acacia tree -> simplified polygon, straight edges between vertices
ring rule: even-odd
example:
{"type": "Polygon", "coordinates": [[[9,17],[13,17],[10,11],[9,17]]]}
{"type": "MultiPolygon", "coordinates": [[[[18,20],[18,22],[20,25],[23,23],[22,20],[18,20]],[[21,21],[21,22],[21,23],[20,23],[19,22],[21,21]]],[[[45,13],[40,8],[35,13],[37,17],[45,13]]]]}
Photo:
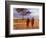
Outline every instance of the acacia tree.
{"type": "Polygon", "coordinates": [[[27,15],[27,11],[26,13],[27,9],[23,8],[16,8],[16,11],[21,14],[23,19],[24,19],[24,16],[27,15]]]}
{"type": "MultiPolygon", "coordinates": [[[[24,20],[24,16],[31,13],[30,11],[26,11],[29,9],[21,8],[16,8],[16,11],[22,15],[24,20]]],[[[27,20],[27,29],[29,25],[29,21],[30,21],[28,17],[27,20]]],[[[32,24],[33,26],[33,23],[34,19],[33,19],[32,24]]]]}

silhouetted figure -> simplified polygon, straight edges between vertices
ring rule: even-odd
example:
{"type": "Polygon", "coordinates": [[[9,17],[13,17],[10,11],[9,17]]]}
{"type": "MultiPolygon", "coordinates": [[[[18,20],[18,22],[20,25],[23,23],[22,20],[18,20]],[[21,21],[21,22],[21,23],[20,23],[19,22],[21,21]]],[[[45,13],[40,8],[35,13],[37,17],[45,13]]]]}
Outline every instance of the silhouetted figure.
{"type": "Polygon", "coordinates": [[[29,26],[29,21],[30,21],[28,17],[27,22],[27,29],[29,26]]]}
{"type": "Polygon", "coordinates": [[[32,16],[32,22],[31,23],[33,28],[34,21],[34,18],[32,16]]]}

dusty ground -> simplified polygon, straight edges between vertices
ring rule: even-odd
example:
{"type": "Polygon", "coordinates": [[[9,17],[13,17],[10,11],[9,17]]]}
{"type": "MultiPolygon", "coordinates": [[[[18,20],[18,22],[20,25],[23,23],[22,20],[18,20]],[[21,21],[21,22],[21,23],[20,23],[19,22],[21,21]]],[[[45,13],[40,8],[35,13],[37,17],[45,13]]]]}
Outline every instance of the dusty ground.
{"type": "Polygon", "coordinates": [[[28,27],[27,26],[27,19],[14,19],[13,21],[13,25],[14,29],[35,29],[39,28],[39,20],[37,19],[34,20],[34,23],[32,27],[32,19],[30,19],[28,27]]]}

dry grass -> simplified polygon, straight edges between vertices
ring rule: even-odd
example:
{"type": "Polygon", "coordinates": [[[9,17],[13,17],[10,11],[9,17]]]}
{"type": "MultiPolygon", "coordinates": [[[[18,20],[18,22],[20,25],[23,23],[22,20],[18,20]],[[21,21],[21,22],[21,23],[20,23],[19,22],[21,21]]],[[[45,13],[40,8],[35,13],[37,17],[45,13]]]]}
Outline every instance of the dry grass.
{"type": "Polygon", "coordinates": [[[39,28],[39,20],[37,19],[34,20],[33,28],[31,23],[32,21],[32,19],[30,19],[29,23],[28,28],[27,27],[27,21],[26,23],[27,19],[13,19],[13,25],[14,29],[30,29],[35,29],[39,28]]]}

